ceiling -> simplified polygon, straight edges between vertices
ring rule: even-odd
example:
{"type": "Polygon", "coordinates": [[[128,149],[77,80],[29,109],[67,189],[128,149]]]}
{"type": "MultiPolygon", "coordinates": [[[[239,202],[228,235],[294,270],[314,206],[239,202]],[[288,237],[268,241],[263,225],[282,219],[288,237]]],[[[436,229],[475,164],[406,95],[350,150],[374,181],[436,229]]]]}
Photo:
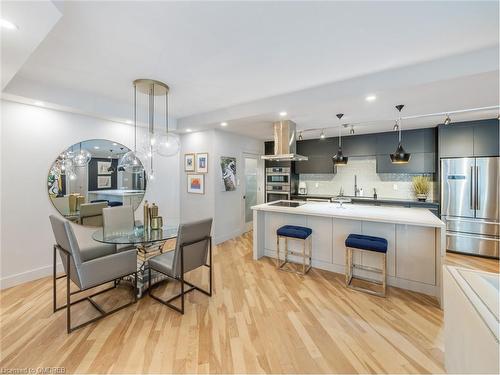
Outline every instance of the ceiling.
{"type": "MultiPolygon", "coordinates": [[[[106,118],[122,120],[130,119],[132,111],[132,81],[137,78],[152,78],[167,82],[171,88],[171,113],[180,129],[202,130],[219,126],[219,121],[229,121],[226,130],[264,139],[270,137],[270,125],[280,110],[287,110],[299,129],[336,126],[333,115],[339,111],[346,113],[346,121],[353,123],[372,121],[374,126],[359,126],[359,132],[370,132],[387,127],[394,116],[393,105],[404,102],[408,114],[426,113],[498,104],[498,53],[499,35],[498,2],[465,1],[461,2],[295,2],[106,2],[60,1],[56,4],[62,16],[2,92],[4,96],[30,98],[63,108],[106,118]],[[378,99],[370,104],[363,100],[367,94],[376,94],[378,99]]],[[[23,31],[26,20],[19,14],[16,22],[23,31]]],[[[414,126],[430,126],[430,122],[415,122],[414,126]]]]}
{"type": "Polygon", "coordinates": [[[27,60],[30,55],[46,36],[60,18],[61,14],[53,3],[47,0],[32,2],[24,2],[4,1],[0,2],[1,17],[12,22],[18,27],[22,25],[18,30],[0,29],[1,43],[1,79],[2,89],[5,87],[27,60]]]}

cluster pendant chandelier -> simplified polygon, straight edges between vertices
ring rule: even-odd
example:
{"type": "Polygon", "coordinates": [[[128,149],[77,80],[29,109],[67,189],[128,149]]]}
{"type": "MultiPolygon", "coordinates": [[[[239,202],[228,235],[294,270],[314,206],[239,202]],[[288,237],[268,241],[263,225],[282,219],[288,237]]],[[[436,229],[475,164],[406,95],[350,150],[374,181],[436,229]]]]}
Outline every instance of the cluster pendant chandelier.
{"type": "Polygon", "coordinates": [[[390,155],[391,162],[394,164],[405,164],[409,162],[411,155],[411,154],[406,152],[403,147],[402,145],[401,136],[402,120],[401,115],[401,110],[403,109],[404,105],[400,104],[401,105],[396,105],[396,109],[398,110],[399,117],[398,122],[399,120],[398,129],[398,145],[396,151],[390,155]]]}
{"type": "Polygon", "coordinates": [[[346,165],[348,161],[348,157],[344,156],[342,152],[341,133],[342,126],[340,123],[341,118],[343,117],[343,113],[340,113],[336,115],[339,120],[339,145],[337,153],[333,157],[333,161],[335,165],[346,165]]]}
{"type": "Polygon", "coordinates": [[[141,173],[145,172],[145,168],[141,160],[148,163],[148,179],[154,179],[155,173],[154,155],[167,156],[172,156],[179,152],[180,146],[179,136],[169,131],[169,106],[168,99],[169,87],[164,83],[156,80],[148,79],[138,79],[133,82],[134,90],[134,150],[128,152],[120,159],[118,168],[133,173],[141,173]],[[142,140],[139,150],[137,146],[137,134],[138,124],[143,124],[147,126],[147,136],[142,140]]]}

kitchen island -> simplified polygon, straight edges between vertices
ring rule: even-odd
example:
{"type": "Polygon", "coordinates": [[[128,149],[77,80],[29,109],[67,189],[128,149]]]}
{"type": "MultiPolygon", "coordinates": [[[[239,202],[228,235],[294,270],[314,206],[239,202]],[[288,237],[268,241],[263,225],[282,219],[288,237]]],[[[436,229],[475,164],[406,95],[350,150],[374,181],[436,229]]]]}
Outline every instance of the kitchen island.
{"type": "Polygon", "coordinates": [[[123,205],[129,205],[135,208],[139,206],[145,194],[145,190],[115,189],[107,189],[109,190],[104,190],[88,191],[88,198],[89,202],[95,200],[102,200],[115,201],[123,203],[123,205]]]}
{"type": "MultiPolygon", "coordinates": [[[[434,296],[441,302],[442,289],[441,274],[442,258],[445,254],[445,224],[428,210],[423,208],[383,207],[364,205],[343,204],[322,202],[308,202],[296,207],[287,207],[275,205],[271,203],[253,206],[253,255],[255,260],[265,256],[276,258],[276,230],[283,225],[298,225],[312,228],[312,266],[318,268],[338,273],[345,274],[345,239],[352,233],[382,237],[388,240],[387,261],[387,279],[388,285],[419,292],[434,296]]],[[[354,262],[363,266],[380,267],[380,257],[376,254],[356,252],[354,262]]],[[[301,245],[299,241],[289,240],[291,250],[298,251],[301,245]]],[[[371,276],[368,271],[357,270],[355,274],[366,278],[371,276]]]]}

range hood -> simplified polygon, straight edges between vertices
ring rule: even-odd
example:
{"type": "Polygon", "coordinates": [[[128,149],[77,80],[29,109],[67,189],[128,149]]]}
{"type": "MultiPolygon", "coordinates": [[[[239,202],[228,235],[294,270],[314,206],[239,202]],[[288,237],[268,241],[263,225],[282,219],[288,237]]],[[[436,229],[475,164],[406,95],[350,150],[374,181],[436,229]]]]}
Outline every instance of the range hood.
{"type": "Polygon", "coordinates": [[[290,120],[283,120],[273,123],[274,141],[274,155],[264,155],[260,157],[265,160],[284,161],[303,161],[308,160],[308,157],[296,154],[296,124],[290,120]]]}

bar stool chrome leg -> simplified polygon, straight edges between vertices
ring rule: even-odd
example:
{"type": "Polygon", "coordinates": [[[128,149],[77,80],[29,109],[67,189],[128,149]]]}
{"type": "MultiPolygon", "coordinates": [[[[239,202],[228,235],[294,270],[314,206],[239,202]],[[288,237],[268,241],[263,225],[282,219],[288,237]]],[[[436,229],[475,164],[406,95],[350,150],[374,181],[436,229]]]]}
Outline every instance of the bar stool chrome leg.
{"type": "Polygon", "coordinates": [[[366,251],[370,251],[368,250],[362,249],[346,247],[346,271],[345,277],[346,287],[351,289],[368,293],[374,295],[384,297],[386,296],[387,286],[387,258],[386,253],[381,253],[382,257],[382,268],[380,269],[373,267],[358,265],[353,263],[353,250],[366,251]],[[358,276],[354,277],[354,268],[373,272],[381,274],[382,278],[382,281],[374,280],[369,278],[358,276]],[[353,285],[352,286],[352,281],[355,279],[366,281],[375,284],[382,285],[382,291],[378,292],[370,289],[353,285]]]}

